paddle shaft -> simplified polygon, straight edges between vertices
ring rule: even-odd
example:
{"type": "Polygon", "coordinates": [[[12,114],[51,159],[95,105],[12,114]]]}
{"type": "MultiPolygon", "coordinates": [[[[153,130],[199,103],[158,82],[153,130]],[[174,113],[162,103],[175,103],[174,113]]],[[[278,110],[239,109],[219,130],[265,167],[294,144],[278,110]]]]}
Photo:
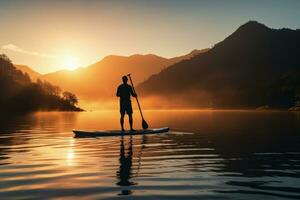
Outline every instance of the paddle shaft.
{"type": "MultiPolygon", "coordinates": [[[[140,105],[139,101],[137,96],[135,97],[137,102],[140,113],[143,120],[144,120],[144,119],[140,105]]],[[[134,87],[133,82],[131,78],[130,74],[128,75],[132,86],[133,92],[136,94],[135,88],[134,87]]]]}

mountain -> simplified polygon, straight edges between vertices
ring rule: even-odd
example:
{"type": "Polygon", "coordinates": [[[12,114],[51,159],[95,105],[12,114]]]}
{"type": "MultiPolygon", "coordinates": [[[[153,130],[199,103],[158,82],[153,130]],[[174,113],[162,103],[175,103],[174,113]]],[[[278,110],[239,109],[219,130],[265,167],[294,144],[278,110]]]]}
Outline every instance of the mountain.
{"type": "Polygon", "coordinates": [[[60,88],[51,84],[47,82],[43,82],[39,80],[36,82],[32,82],[28,74],[23,72],[15,67],[7,56],[1,53],[0,58],[0,102],[1,108],[0,106],[1,113],[4,113],[5,115],[18,112],[24,112],[42,110],[52,110],[75,111],[81,111],[81,109],[75,106],[78,102],[77,97],[73,94],[66,91],[62,93],[60,88]]]}
{"type": "Polygon", "coordinates": [[[137,54],[130,56],[123,56],[111,55],[104,58],[100,61],[85,68],[80,68],[73,71],[64,70],[43,75],[41,78],[77,94],[81,99],[90,100],[106,99],[109,97],[115,96],[115,91],[117,87],[121,82],[121,76],[131,73],[135,84],[138,84],[147,79],[151,75],[159,72],[165,68],[181,60],[190,58],[202,52],[201,50],[195,50],[184,56],[167,59],[156,55],[151,54],[143,55],[137,54]]]}
{"type": "Polygon", "coordinates": [[[280,90],[274,87],[279,80],[288,73],[296,73],[300,68],[300,29],[294,30],[285,28],[281,29],[272,29],[262,24],[255,21],[250,21],[239,27],[235,32],[206,52],[197,55],[188,60],[181,61],[163,70],[139,85],[138,90],[143,96],[154,97],[159,96],[168,103],[179,106],[180,104],[198,107],[245,107],[250,108],[268,104],[277,107],[290,107],[293,101],[296,91],[289,97],[282,96],[289,99],[282,100],[278,99],[278,94],[274,96],[274,91],[280,90]]]}
{"type": "Polygon", "coordinates": [[[33,70],[28,66],[24,65],[15,65],[17,69],[21,70],[23,73],[27,73],[32,80],[35,81],[41,76],[41,74],[33,70]]]}
{"type": "Polygon", "coordinates": [[[204,48],[206,49],[199,50],[195,49],[188,54],[182,56],[174,57],[169,59],[173,64],[179,62],[183,60],[186,60],[191,58],[201,53],[204,53],[208,51],[210,49],[208,48],[204,48]]]}

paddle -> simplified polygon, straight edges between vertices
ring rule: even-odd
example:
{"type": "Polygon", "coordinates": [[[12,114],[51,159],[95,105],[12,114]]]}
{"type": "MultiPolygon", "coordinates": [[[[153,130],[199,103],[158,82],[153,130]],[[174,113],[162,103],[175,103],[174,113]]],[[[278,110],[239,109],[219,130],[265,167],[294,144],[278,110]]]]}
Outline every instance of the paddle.
{"type": "MultiPolygon", "coordinates": [[[[137,95],[136,98],[135,96],[138,106],[142,119],[142,127],[143,129],[147,129],[148,127],[148,125],[143,116],[142,112],[138,99],[137,95]]],[[[130,74],[126,75],[128,76],[132,86],[133,92],[136,94],[134,87],[133,82],[131,78],[131,75],[130,74]]]]}

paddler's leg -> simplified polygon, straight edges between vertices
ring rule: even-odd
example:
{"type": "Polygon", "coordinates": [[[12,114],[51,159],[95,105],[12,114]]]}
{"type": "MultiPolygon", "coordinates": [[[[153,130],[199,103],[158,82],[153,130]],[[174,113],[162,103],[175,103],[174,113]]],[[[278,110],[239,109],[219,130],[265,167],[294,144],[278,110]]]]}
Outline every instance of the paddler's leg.
{"type": "Polygon", "coordinates": [[[129,117],[130,130],[132,131],[136,131],[133,129],[133,121],[132,114],[133,112],[131,102],[128,102],[127,106],[126,104],[126,111],[129,117]]]}
{"type": "Polygon", "coordinates": [[[132,114],[128,114],[129,118],[130,130],[133,131],[134,131],[133,126],[133,121],[132,114]]]}
{"type": "Polygon", "coordinates": [[[121,131],[125,131],[124,126],[124,117],[125,113],[123,114],[122,112],[121,114],[120,122],[121,126],[121,131]]]}
{"type": "Polygon", "coordinates": [[[125,131],[124,126],[124,118],[126,110],[126,108],[123,102],[121,100],[120,103],[120,109],[121,119],[120,117],[121,131],[124,132],[125,131]]]}

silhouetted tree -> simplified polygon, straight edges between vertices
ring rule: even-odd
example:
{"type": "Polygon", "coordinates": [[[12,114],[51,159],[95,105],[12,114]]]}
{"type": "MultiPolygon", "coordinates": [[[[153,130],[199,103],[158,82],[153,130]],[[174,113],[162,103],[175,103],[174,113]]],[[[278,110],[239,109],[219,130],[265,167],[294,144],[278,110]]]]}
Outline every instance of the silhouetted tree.
{"type": "Polygon", "coordinates": [[[75,94],[72,93],[67,91],[64,91],[63,94],[63,99],[67,101],[72,105],[76,105],[78,104],[78,100],[75,94]]]}
{"type": "Polygon", "coordinates": [[[24,73],[16,68],[12,63],[10,59],[6,55],[2,54],[0,56],[0,111],[15,112],[19,112],[41,110],[63,110],[78,111],[83,110],[75,106],[78,102],[76,95],[69,92],[61,97],[61,89],[45,81],[37,80],[37,82],[32,82],[28,74],[24,73]]]}
{"type": "Polygon", "coordinates": [[[37,83],[38,83],[41,88],[47,93],[51,95],[58,96],[60,95],[61,91],[60,87],[56,86],[53,85],[46,81],[42,81],[38,79],[37,83]]]}

